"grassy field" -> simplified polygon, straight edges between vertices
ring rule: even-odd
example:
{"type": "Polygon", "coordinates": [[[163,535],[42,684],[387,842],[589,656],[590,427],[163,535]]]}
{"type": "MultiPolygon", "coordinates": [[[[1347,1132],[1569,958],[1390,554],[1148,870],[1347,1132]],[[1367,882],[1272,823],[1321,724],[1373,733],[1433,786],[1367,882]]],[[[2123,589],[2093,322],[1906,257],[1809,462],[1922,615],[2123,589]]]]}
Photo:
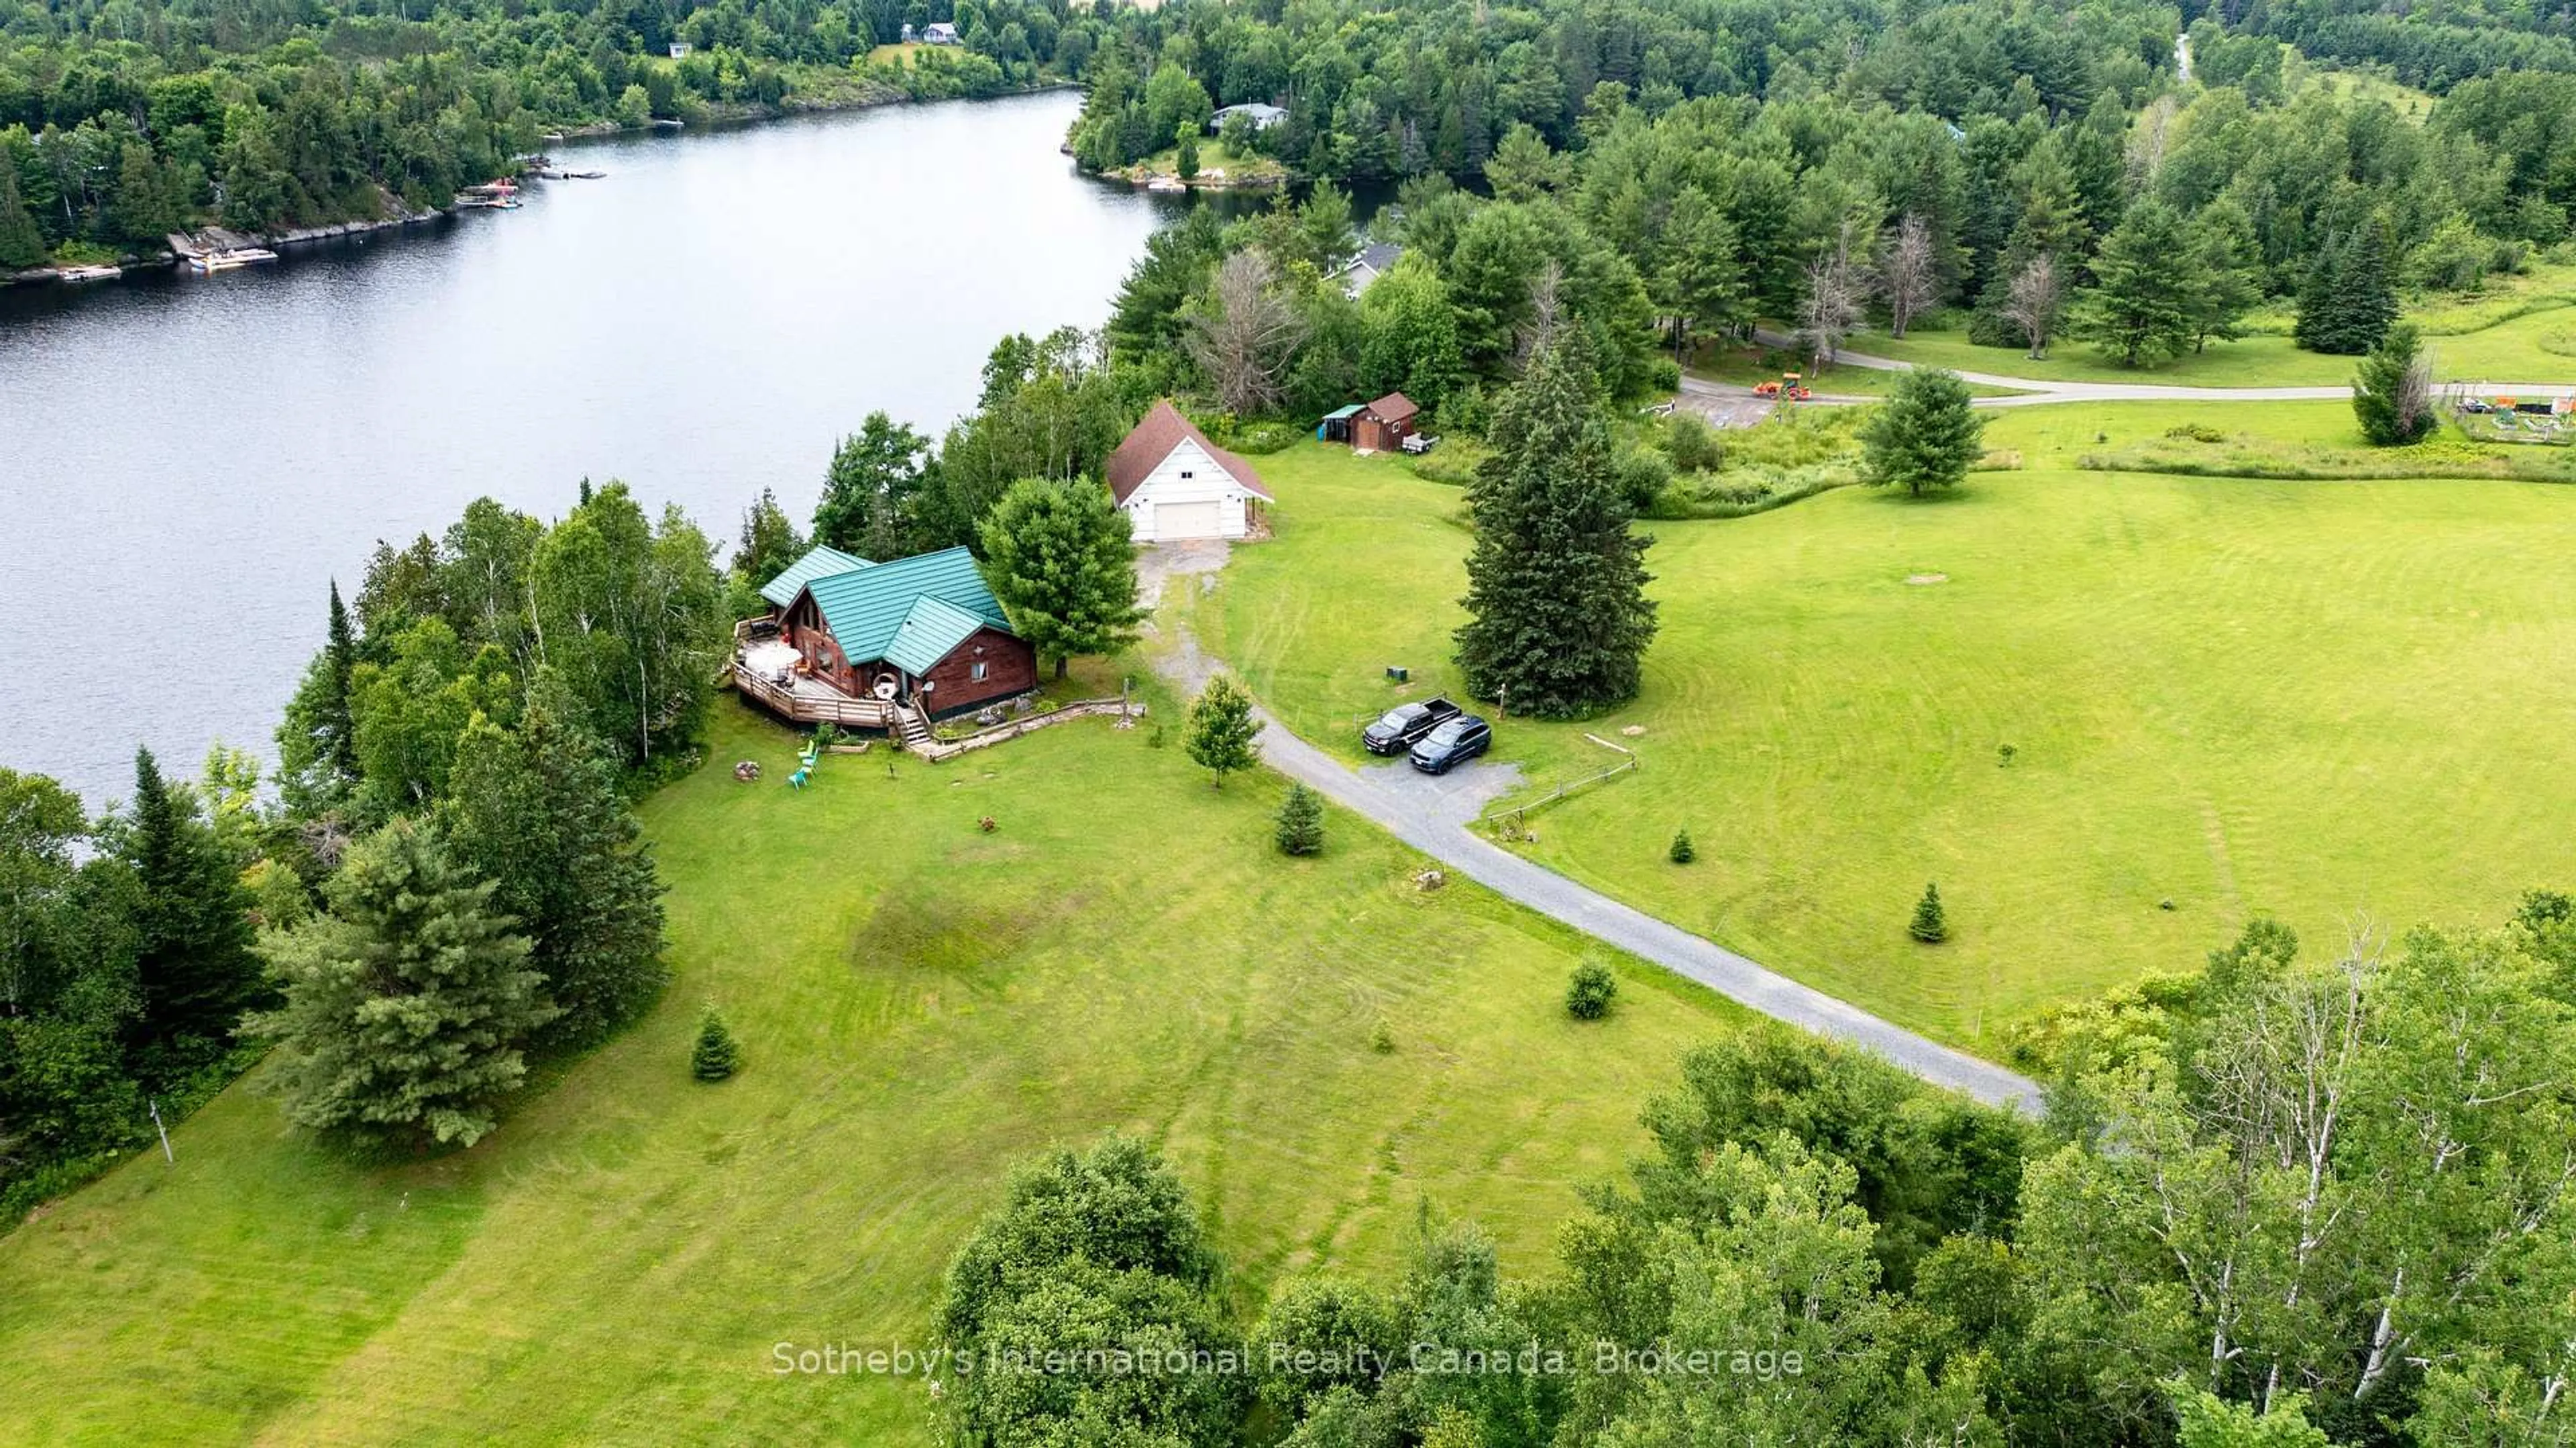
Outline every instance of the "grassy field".
{"type": "Polygon", "coordinates": [[[141,1157],[0,1241],[0,1435],[15,1442],[924,1442],[920,1383],[772,1375],[772,1345],[920,1343],[946,1259],[1020,1158],[1117,1127],[1160,1140],[1198,1195],[1248,1305],[1289,1269],[1388,1269],[1425,1197],[1488,1223],[1516,1269],[1537,1266],[1581,1183],[1610,1176],[1641,1145],[1640,1102],[1671,1079],[1677,1052],[1737,1019],[1721,1001],[1626,961],[1620,1010],[1598,1026],[1569,1022],[1561,1001],[1577,938],[1470,885],[1417,890],[1418,858],[1338,813],[1322,859],[1283,861],[1268,843],[1277,782],[1257,776],[1214,791],[1175,744],[1083,720],[941,767],[834,756],[807,793],[784,787],[791,736],[724,703],[706,767],[645,806],[668,880],[676,982],[659,1012],[525,1101],[474,1151],[411,1167],[360,1169],[287,1130],[275,1105],[238,1086],[176,1132],[177,1166],[141,1157]],[[746,1074],[715,1088],[686,1079],[697,1010],[720,1001],[747,1051],[746,1074]],[[763,759],[768,781],[737,785],[730,764],[763,759]],[[1380,1017],[1396,1046],[1371,1049],[1380,1017]]]}
{"type": "MultiPolygon", "coordinates": [[[[2205,351],[2180,357],[2148,370],[2124,368],[2087,344],[2063,340],[2052,345],[2047,359],[2031,361],[2020,348],[1982,347],[1969,341],[1965,330],[1914,330],[1903,342],[1875,332],[1853,338],[1849,350],[1926,365],[2038,380],[2222,387],[2337,385],[2349,383],[2356,359],[2301,351],[2287,334],[2292,320],[2286,313],[2262,319],[2265,333],[2231,341],[2211,341],[2205,351]]],[[[2482,293],[2422,299],[2408,312],[2428,333],[2441,379],[2541,382],[2576,377],[2576,266],[2538,266],[2525,276],[2493,278],[2482,293]]],[[[1815,383],[1819,390],[1856,391],[1853,368],[1836,368],[1815,383]]]]}
{"type": "MultiPolygon", "coordinates": [[[[1642,770],[1536,818],[1536,859],[1907,1025],[1991,1054],[2014,1018],[2158,968],[2188,968],[2255,910],[2281,915],[2320,943],[2336,943],[2357,911],[2388,924],[2493,918],[2527,885],[2576,883],[2576,855],[2560,822],[2576,804],[2576,780],[2555,766],[2576,723],[2576,571],[2576,489],[2493,482],[2272,483],[2045,470],[1976,475],[1961,497],[1922,504],[1848,488],[1740,521],[1658,524],[1649,563],[1663,619],[1638,702],[1582,726],[1505,721],[1497,750],[1540,786],[1596,770],[1611,757],[1587,733],[1635,747],[1642,770]],[[1956,938],[1935,949],[1905,939],[1906,912],[1928,878],[1940,882],[1956,938]],[[1663,847],[1682,824],[1698,841],[1699,863],[1674,868],[1663,847]]],[[[1260,462],[1278,500],[1274,543],[1241,551],[1198,611],[1200,633],[1294,726],[1351,753],[1351,721],[1391,701],[1384,665],[1409,665],[1416,695],[1455,686],[1447,661],[1466,544],[1460,491],[1310,443],[1260,462]]],[[[2048,454],[2050,428],[2138,437],[2171,425],[2162,411],[2058,406],[1999,418],[1992,443],[2048,454]]],[[[2336,432],[2335,403],[2282,411],[2284,434],[2336,432]]]]}
{"type": "Polygon", "coordinates": [[[2100,469],[2244,477],[2309,478],[2516,478],[2528,481],[2576,482],[2576,448],[2559,445],[2481,442],[2447,426],[2419,445],[2397,449],[2373,447],[2362,436],[2348,401],[2276,403],[2130,403],[2075,407],[2050,406],[1997,411],[1989,419],[1985,437],[1990,448],[2020,456],[2025,467],[2100,469]]]}

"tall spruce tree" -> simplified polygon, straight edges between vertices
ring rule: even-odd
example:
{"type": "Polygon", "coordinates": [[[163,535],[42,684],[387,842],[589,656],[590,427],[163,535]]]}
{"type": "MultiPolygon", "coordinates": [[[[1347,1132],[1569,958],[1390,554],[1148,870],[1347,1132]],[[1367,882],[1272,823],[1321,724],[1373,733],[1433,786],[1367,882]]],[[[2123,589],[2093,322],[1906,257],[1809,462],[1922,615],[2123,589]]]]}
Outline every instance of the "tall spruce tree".
{"type": "Polygon", "coordinates": [[[1523,713],[1555,717],[1606,707],[1633,697],[1639,688],[1641,656],[1655,630],[1655,605],[1644,597],[1646,541],[1630,532],[1631,512],[1613,476],[1609,435],[1581,361],[1560,339],[1538,348],[1523,376],[1498,402],[1490,435],[1493,450],[1468,491],[1476,538],[1467,563],[1469,620],[1454,636],[1470,693],[1523,713]]]}
{"type": "Polygon", "coordinates": [[[2418,327],[2409,321],[2391,325],[2379,344],[2363,359],[2355,375],[2352,401],[2357,421],[2369,442],[2378,446],[2402,446],[2417,442],[2434,429],[2438,420],[2433,403],[2430,359],[2422,351],[2418,327]]]}
{"type": "Polygon", "coordinates": [[[2392,245],[2384,220],[2367,217],[2321,247],[2300,292],[2294,335],[2299,347],[2332,355],[2362,355],[2378,345],[2399,313],[2391,255],[2392,245]]]}
{"type": "Polygon", "coordinates": [[[493,883],[492,907],[514,918],[534,947],[530,958],[560,1016],[546,1032],[549,1042],[593,1041],[652,1002],[664,983],[662,886],[606,747],[579,725],[569,693],[542,670],[515,731],[478,716],[460,741],[438,820],[456,863],[493,883]]]}
{"type": "Polygon", "coordinates": [[[280,1043],[275,1074],[290,1120],[380,1146],[472,1145],[495,1126],[495,1102],[526,1078],[524,1044],[552,1015],[527,942],[490,903],[495,890],[448,857],[428,828],[400,819],[352,847],[325,894],[330,913],[266,938],[263,950],[286,987],[283,1006],[250,1022],[256,1033],[280,1043]]]}
{"type": "Polygon", "coordinates": [[[16,270],[41,266],[46,262],[48,254],[44,237],[33,215],[24,203],[19,187],[15,167],[0,160],[0,270],[16,270]]]}
{"type": "Polygon", "coordinates": [[[249,895],[240,882],[234,861],[199,815],[193,794],[166,781],[149,749],[137,749],[135,797],[126,816],[114,827],[115,853],[133,872],[141,891],[141,914],[137,921],[136,970],[141,1006],[136,1028],[150,1070],[181,1069],[219,1051],[246,1008],[261,1003],[262,979],[253,945],[249,895]]]}
{"type": "Polygon", "coordinates": [[[352,673],[358,661],[358,650],[350,617],[334,580],[330,583],[327,637],[324,657],[328,676],[327,687],[321,699],[322,713],[319,723],[325,734],[329,763],[343,778],[356,780],[358,769],[349,693],[352,673]]]}

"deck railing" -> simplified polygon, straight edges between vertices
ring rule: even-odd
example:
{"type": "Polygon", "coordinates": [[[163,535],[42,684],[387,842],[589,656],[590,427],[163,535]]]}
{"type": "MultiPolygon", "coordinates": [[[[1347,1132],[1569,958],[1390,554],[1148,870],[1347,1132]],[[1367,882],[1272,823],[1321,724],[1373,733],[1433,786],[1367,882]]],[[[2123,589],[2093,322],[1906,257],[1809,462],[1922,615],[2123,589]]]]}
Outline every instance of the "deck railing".
{"type": "Polygon", "coordinates": [[[737,689],[792,722],[886,729],[893,723],[890,706],[883,701],[843,696],[820,698],[777,684],[738,664],[733,671],[737,689]]]}

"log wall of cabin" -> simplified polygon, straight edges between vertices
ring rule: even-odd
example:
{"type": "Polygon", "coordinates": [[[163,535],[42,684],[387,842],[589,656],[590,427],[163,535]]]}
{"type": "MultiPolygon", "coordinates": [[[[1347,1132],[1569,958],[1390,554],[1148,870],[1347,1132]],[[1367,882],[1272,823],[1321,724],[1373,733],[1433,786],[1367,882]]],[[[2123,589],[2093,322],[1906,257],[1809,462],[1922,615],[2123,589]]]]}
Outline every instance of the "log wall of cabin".
{"type": "Polygon", "coordinates": [[[935,715],[943,717],[1032,691],[1038,684],[1038,668],[1034,651],[1026,641],[989,627],[978,630],[923,677],[932,684],[928,706],[935,715]],[[986,677],[980,681],[972,678],[975,664],[986,665],[986,677]]]}

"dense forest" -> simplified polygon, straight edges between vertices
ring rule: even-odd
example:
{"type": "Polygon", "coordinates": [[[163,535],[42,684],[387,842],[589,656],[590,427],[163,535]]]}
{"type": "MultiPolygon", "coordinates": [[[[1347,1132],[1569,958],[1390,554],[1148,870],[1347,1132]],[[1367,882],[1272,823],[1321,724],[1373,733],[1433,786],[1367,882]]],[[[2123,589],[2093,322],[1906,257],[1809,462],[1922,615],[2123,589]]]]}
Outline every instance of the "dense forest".
{"type": "Polygon", "coordinates": [[[0,0],[0,270],[36,265],[50,248],[148,248],[175,226],[211,220],[254,231],[390,215],[394,202],[444,206],[459,187],[505,174],[549,133],[575,127],[770,113],[795,105],[994,94],[1082,64],[1090,41],[1060,4],[846,0],[842,3],[586,6],[199,3],[62,5],[0,0]],[[969,42],[904,61],[870,63],[871,48],[952,12],[969,42]]]}

